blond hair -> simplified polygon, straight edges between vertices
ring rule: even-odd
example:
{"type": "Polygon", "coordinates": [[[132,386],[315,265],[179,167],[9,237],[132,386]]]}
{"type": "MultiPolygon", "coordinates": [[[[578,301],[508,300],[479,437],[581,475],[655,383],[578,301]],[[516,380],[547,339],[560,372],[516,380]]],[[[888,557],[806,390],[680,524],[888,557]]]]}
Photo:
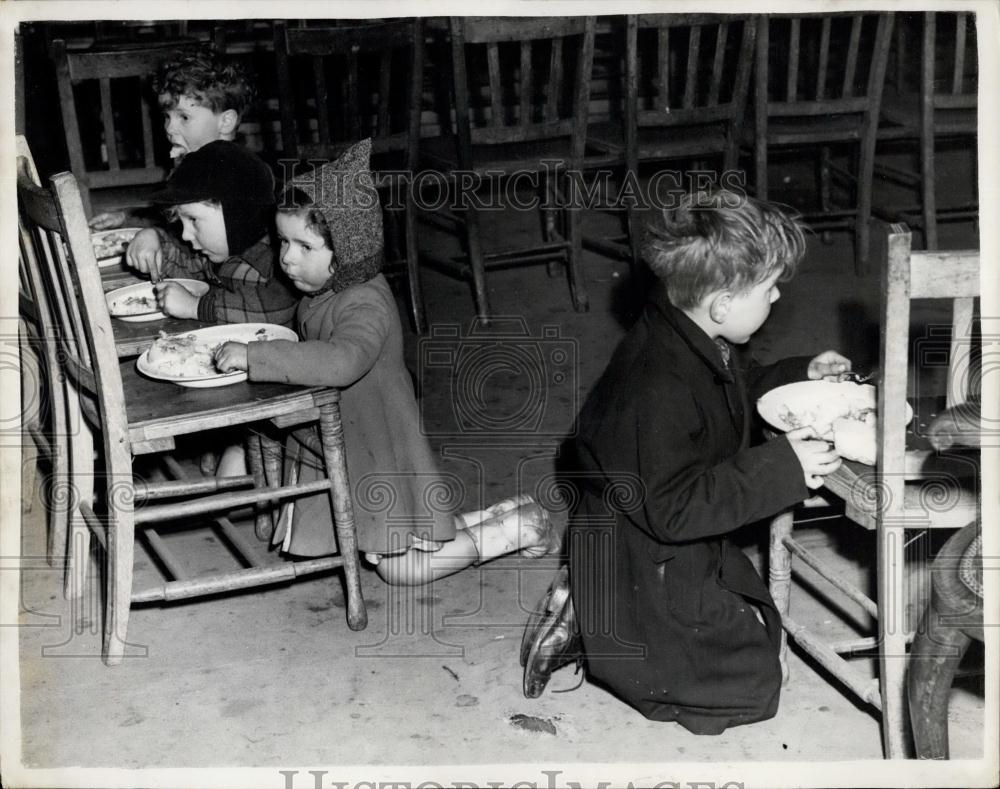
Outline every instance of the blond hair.
{"type": "Polygon", "coordinates": [[[775,204],[756,200],[727,189],[684,195],[676,208],[665,210],[651,225],[643,256],[656,276],[665,282],[671,302],[680,309],[692,309],[708,294],[721,290],[744,292],[779,272],[779,279],[786,280],[792,277],[805,252],[803,228],[796,214],[775,204]]]}

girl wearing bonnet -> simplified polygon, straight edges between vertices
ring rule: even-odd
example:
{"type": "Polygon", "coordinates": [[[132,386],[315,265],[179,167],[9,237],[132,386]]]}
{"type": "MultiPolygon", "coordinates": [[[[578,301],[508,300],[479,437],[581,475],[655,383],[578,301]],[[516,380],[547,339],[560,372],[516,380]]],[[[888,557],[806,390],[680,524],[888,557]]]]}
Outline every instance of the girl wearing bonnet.
{"type": "MultiPolygon", "coordinates": [[[[509,499],[477,512],[458,514],[451,510],[460,495],[438,471],[435,457],[422,430],[412,380],[404,362],[402,329],[394,297],[382,272],[383,239],[381,207],[369,168],[371,141],[365,139],[346,151],[338,160],[291,181],[279,202],[276,223],[281,242],[280,261],[282,269],[302,295],[295,319],[301,342],[225,343],[215,355],[219,370],[247,369],[250,380],[338,387],[360,550],[388,584],[418,585],[515,551],[535,557],[552,551],[555,538],[545,511],[527,495],[509,499]]],[[[285,552],[300,556],[332,554],[336,546],[328,494],[321,493],[296,500],[281,520],[274,536],[285,552]]],[[[321,460],[293,438],[288,443],[301,482],[323,475],[321,460]]]]}

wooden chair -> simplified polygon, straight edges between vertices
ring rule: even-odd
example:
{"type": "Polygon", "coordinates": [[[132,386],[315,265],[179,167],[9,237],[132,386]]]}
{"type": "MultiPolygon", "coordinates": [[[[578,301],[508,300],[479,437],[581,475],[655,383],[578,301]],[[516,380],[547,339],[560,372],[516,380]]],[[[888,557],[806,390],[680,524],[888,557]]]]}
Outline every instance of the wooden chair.
{"type": "Polygon", "coordinates": [[[328,27],[293,28],[280,20],[273,25],[284,157],[293,160],[334,159],[360,139],[372,137],[372,173],[380,193],[387,224],[387,253],[388,273],[405,268],[415,331],[423,333],[425,322],[418,264],[416,217],[408,175],[416,171],[420,130],[423,77],[422,25],[419,18],[374,24],[328,27]],[[400,251],[396,229],[401,208],[406,250],[400,251]],[[310,87],[307,94],[295,89],[302,84],[310,87]],[[308,67],[308,81],[298,67],[308,67]]]}
{"type": "MultiPolygon", "coordinates": [[[[885,756],[892,759],[906,756],[909,737],[905,714],[904,683],[908,643],[913,639],[906,626],[907,578],[904,572],[904,551],[906,530],[959,529],[978,519],[976,481],[977,465],[961,458],[933,455],[920,421],[928,423],[938,406],[935,398],[929,411],[922,400],[914,400],[916,415],[908,437],[905,413],[911,299],[950,299],[954,321],[949,343],[948,400],[963,402],[967,394],[973,299],[979,294],[979,252],[911,252],[911,232],[903,225],[893,225],[888,235],[888,251],[882,278],[880,380],[878,391],[877,462],[875,468],[847,461],[824,481],[827,490],[844,500],[846,518],[874,532],[876,600],[825,566],[819,558],[793,537],[793,513],[785,512],[771,522],[769,584],[787,635],[857,696],[880,712],[885,756]],[[877,620],[877,636],[831,644],[789,615],[791,559],[793,555],[877,620]],[[844,658],[877,649],[879,677],[871,681],[844,658]]],[[[787,677],[784,643],[780,657],[787,677]]]]}
{"type": "MultiPolygon", "coordinates": [[[[938,222],[978,219],[978,199],[973,177],[973,198],[962,203],[939,204],[936,185],[937,174],[935,154],[938,142],[945,140],[966,140],[974,163],[977,149],[978,63],[974,14],[925,12],[919,15],[922,28],[921,45],[918,51],[919,69],[900,68],[901,78],[883,97],[878,137],[880,141],[902,140],[917,143],[919,151],[919,170],[893,166],[883,161],[877,162],[875,174],[918,190],[921,203],[915,208],[877,207],[879,214],[895,221],[904,221],[923,230],[925,249],[938,249],[938,222]],[[905,80],[905,76],[913,71],[919,74],[918,85],[905,80]]],[[[897,41],[896,55],[904,65],[913,62],[912,53],[905,51],[905,41],[897,41]]]]}
{"type": "MultiPolygon", "coordinates": [[[[746,15],[704,14],[647,14],[626,16],[625,45],[625,89],[623,122],[594,123],[588,131],[588,144],[625,163],[627,177],[637,178],[639,164],[652,161],[717,159],[723,173],[736,173],[754,50],[756,18],[746,15]]],[[[627,232],[625,238],[609,239],[586,238],[587,245],[613,256],[629,258],[635,267],[640,259],[641,234],[636,203],[627,203],[627,232]]],[[[684,188],[681,183],[674,183],[675,190],[684,188]]]]}
{"type": "Polygon", "coordinates": [[[162,40],[98,50],[70,51],[62,38],[52,41],[51,53],[56,69],[63,128],[71,170],[78,180],[87,215],[93,214],[91,191],[117,189],[103,209],[141,206],[146,204],[138,187],[160,183],[167,177],[167,143],[154,127],[153,117],[159,118],[159,111],[149,90],[148,81],[165,62],[196,50],[199,45],[194,41],[162,40]],[[94,98],[100,103],[100,128],[93,128],[89,113],[81,124],[78,108],[87,108],[94,98]],[[93,87],[96,80],[99,93],[80,93],[93,87]]]}
{"type": "MultiPolygon", "coordinates": [[[[19,309],[22,350],[22,416],[27,439],[34,445],[36,454],[33,462],[22,464],[25,512],[30,511],[33,498],[38,459],[45,458],[49,468],[49,482],[41,490],[47,521],[46,553],[49,565],[65,561],[69,516],[69,499],[61,482],[70,479],[71,435],[68,424],[65,387],[54,339],[58,336],[49,294],[44,286],[39,251],[23,218],[19,216],[19,309]],[[26,359],[30,359],[31,371],[26,368],[26,359]]],[[[19,134],[16,138],[16,153],[22,170],[21,177],[40,187],[36,168],[25,138],[19,134]]]]}
{"type": "Polygon", "coordinates": [[[754,81],[754,122],[746,143],[754,153],[756,195],[763,200],[769,198],[769,158],[777,149],[801,149],[818,152],[818,212],[805,211],[803,206],[797,206],[813,228],[825,231],[837,228],[853,228],[855,240],[855,269],[860,275],[866,271],[869,247],[873,173],[877,125],[893,19],[892,13],[840,13],[817,15],[762,15],[758,19],[754,81]],[[831,201],[831,174],[837,174],[849,183],[854,194],[853,205],[835,210],[831,201]],[[849,147],[855,165],[843,169],[832,162],[831,147],[838,145],[849,147]]]}
{"type": "Polygon", "coordinates": [[[427,212],[423,218],[450,231],[462,230],[467,254],[461,259],[447,259],[425,254],[426,260],[453,275],[472,280],[477,316],[488,324],[491,314],[485,275],[489,269],[547,262],[560,261],[566,265],[574,309],[588,309],[588,300],[580,266],[582,252],[581,205],[566,205],[571,179],[582,177],[586,151],[591,68],[593,58],[595,19],[591,17],[542,18],[452,17],[450,22],[455,134],[421,141],[422,164],[449,179],[455,213],[427,212]],[[532,173],[544,182],[542,243],[486,253],[481,240],[480,212],[474,192],[480,184],[495,188],[498,180],[516,173],[532,173]]]}
{"type": "Polygon", "coordinates": [[[61,370],[67,381],[69,421],[74,436],[71,481],[76,506],[71,519],[67,592],[71,599],[80,600],[85,590],[91,534],[107,556],[103,659],[112,666],[123,660],[131,604],[175,600],[295,580],[307,574],[341,567],[345,573],[348,623],[353,630],[366,627],[367,617],[361,593],[353,509],[347,473],[337,389],[246,383],[220,389],[184,390],[140,376],[133,361],[118,359],[111,323],[75,177],[65,172],[51,178],[51,193],[31,182],[22,163],[17,185],[19,205],[40,252],[44,282],[53,300],[61,370]],[[229,478],[192,478],[169,456],[165,462],[174,479],[159,482],[140,479],[133,474],[133,461],[139,456],[172,451],[177,437],[198,434],[221,427],[272,422],[281,427],[318,421],[328,477],[313,483],[268,486],[253,474],[229,478]],[[304,561],[263,563],[253,546],[225,515],[235,509],[325,490],[331,495],[339,555],[304,561]],[[212,576],[193,577],[168,549],[155,524],[190,519],[205,515],[212,519],[244,567],[212,576]],[[158,562],[167,569],[169,579],[143,590],[133,590],[133,551],[138,527],[158,562]],[[103,461],[99,469],[94,464],[93,444],[98,443],[103,461]]]}

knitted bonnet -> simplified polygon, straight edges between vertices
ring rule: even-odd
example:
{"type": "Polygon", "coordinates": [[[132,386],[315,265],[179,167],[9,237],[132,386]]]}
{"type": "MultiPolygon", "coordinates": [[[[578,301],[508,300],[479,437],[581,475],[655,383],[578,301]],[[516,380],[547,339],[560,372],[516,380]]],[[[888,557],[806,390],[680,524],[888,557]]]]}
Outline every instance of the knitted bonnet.
{"type": "Polygon", "coordinates": [[[343,153],[336,161],[325,164],[288,182],[278,208],[296,207],[292,190],[299,190],[309,198],[325,219],[333,242],[334,272],[321,292],[343,290],[352,285],[368,281],[380,273],[383,263],[383,235],[381,206],[370,170],[371,139],[366,139],[357,143],[343,153]]]}

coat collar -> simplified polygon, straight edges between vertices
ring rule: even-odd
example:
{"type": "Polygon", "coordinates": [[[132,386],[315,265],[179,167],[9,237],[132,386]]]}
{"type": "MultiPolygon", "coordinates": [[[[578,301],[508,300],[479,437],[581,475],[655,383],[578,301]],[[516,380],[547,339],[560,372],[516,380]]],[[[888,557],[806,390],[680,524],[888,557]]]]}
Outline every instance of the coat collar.
{"type": "MultiPolygon", "coordinates": [[[[712,371],[720,379],[727,382],[735,381],[732,372],[724,364],[720,350],[715,341],[711,338],[692,320],[682,311],[670,303],[665,285],[661,282],[657,282],[650,295],[650,308],[648,312],[653,320],[665,322],[712,371]]],[[[735,364],[735,354],[731,354],[730,364],[735,364]]]]}

